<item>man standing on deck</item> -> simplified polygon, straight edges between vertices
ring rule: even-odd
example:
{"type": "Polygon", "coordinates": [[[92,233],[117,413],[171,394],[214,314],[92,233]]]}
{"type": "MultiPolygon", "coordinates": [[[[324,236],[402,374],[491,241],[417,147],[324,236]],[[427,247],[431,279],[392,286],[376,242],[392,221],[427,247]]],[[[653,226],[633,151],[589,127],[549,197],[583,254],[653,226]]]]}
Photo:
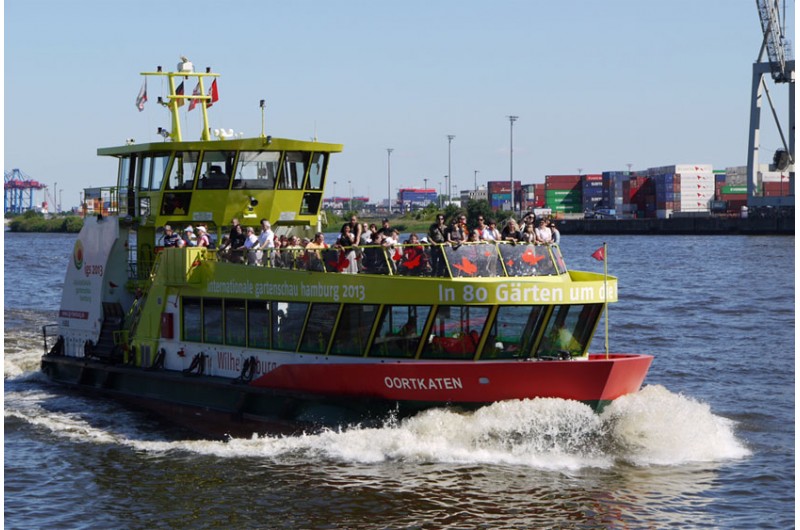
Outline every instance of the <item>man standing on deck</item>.
{"type": "Polygon", "coordinates": [[[162,241],[164,247],[177,247],[181,238],[177,233],[175,233],[170,225],[164,225],[164,233],[162,241]]]}

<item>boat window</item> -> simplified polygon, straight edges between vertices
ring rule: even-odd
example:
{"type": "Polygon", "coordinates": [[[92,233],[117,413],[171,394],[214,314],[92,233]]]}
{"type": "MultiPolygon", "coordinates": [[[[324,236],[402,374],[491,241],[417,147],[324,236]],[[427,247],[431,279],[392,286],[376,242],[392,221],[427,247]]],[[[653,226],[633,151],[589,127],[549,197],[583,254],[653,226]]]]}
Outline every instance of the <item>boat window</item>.
{"type": "Polygon", "coordinates": [[[305,192],[301,204],[300,213],[305,214],[316,215],[319,211],[320,205],[322,198],[322,193],[312,192],[305,192]]]}
{"type": "Polygon", "coordinates": [[[479,244],[463,244],[456,246],[444,246],[443,248],[453,277],[493,277],[499,274],[502,275],[502,265],[499,260],[499,254],[495,245],[479,244]]]}
{"type": "Polygon", "coordinates": [[[414,357],[431,310],[430,306],[392,306],[386,305],[383,310],[373,344],[368,355],[378,357],[398,357],[409,358],[414,357]]]}
{"type": "Polygon", "coordinates": [[[564,274],[567,273],[567,268],[564,260],[562,255],[560,251],[560,246],[554,245],[550,247],[553,255],[555,259],[557,269],[560,274],[564,274]]]}
{"type": "Polygon", "coordinates": [[[235,155],[235,151],[208,151],[204,153],[197,189],[228,189],[233,169],[235,155]]]}
{"type": "Polygon", "coordinates": [[[549,252],[550,246],[526,244],[509,245],[505,244],[500,246],[500,250],[502,257],[508,276],[539,276],[556,274],[556,270],[552,259],[549,252]]]}
{"type": "Polygon", "coordinates": [[[566,356],[573,357],[582,356],[585,352],[603,308],[603,304],[588,304],[584,305],[563,305],[555,308],[548,323],[535,356],[541,358],[560,358],[566,356]]]}
{"type": "Polygon", "coordinates": [[[305,175],[308,158],[308,153],[298,152],[287,152],[284,157],[284,166],[280,176],[278,189],[301,189],[305,175]]]}
{"type": "Polygon", "coordinates": [[[378,309],[378,305],[369,305],[345,304],[342,310],[330,353],[336,355],[363,355],[378,309]]]}
{"type": "Polygon", "coordinates": [[[165,190],[191,190],[193,187],[194,175],[198,164],[199,156],[199,152],[182,152],[175,155],[166,184],[165,190]]]}
{"type": "Polygon", "coordinates": [[[312,353],[325,353],[332,334],[339,308],[339,304],[314,303],[311,307],[307,325],[305,330],[301,344],[300,351],[312,353]]]}
{"type": "Polygon", "coordinates": [[[131,157],[124,157],[120,159],[119,163],[118,184],[118,188],[120,188],[120,195],[124,195],[127,191],[128,181],[131,165],[131,157]]]}
{"type": "Polygon", "coordinates": [[[237,346],[246,346],[246,321],[245,300],[225,300],[225,344],[237,346]]]}
{"type": "Polygon", "coordinates": [[[233,184],[233,189],[274,189],[279,168],[280,152],[241,152],[233,184]]]}
{"type": "Polygon", "coordinates": [[[269,348],[269,338],[270,320],[269,303],[260,301],[248,301],[247,306],[248,311],[247,315],[248,327],[248,346],[252,348],[261,348],[265,349],[269,348]]]}
{"type": "Polygon", "coordinates": [[[169,192],[163,194],[162,200],[161,215],[187,215],[189,211],[191,202],[192,194],[191,192],[181,192],[173,193],[169,192]]]}
{"type": "Polygon", "coordinates": [[[273,348],[281,350],[292,351],[296,351],[298,342],[306,319],[306,312],[309,304],[302,302],[273,302],[271,308],[273,319],[272,335],[273,339],[273,348]]]}
{"type": "Polygon", "coordinates": [[[314,153],[311,158],[311,163],[309,169],[308,182],[307,180],[306,189],[313,190],[322,190],[323,186],[323,178],[327,157],[327,153],[314,153]]]}
{"type": "Polygon", "coordinates": [[[183,340],[194,342],[202,342],[202,321],[201,300],[198,298],[182,298],[182,304],[183,340]]]}
{"type": "Polygon", "coordinates": [[[160,190],[163,182],[169,159],[169,155],[152,156],[152,168],[150,185],[149,190],[160,190]]]}
{"type": "Polygon", "coordinates": [[[152,159],[151,157],[143,157],[141,160],[140,166],[139,168],[140,172],[138,180],[138,190],[148,190],[150,186],[151,177],[152,159]]]}
{"type": "Polygon", "coordinates": [[[495,319],[490,328],[486,343],[480,358],[489,360],[494,359],[527,358],[535,341],[542,324],[543,317],[546,312],[546,306],[499,306],[495,319]]]}
{"type": "Polygon", "coordinates": [[[223,330],[222,299],[203,299],[203,342],[217,344],[223,344],[223,330]]]}
{"type": "Polygon", "coordinates": [[[489,313],[489,308],[484,306],[439,306],[434,319],[430,334],[422,353],[422,358],[449,359],[472,359],[476,353],[480,338],[489,313]]]}

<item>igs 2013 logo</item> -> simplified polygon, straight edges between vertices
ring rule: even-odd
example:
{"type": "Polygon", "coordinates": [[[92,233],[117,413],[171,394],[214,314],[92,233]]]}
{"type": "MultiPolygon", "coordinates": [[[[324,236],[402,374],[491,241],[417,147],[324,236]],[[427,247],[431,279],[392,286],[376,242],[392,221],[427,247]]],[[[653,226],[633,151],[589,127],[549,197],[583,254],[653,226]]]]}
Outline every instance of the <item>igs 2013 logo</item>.
{"type": "Polygon", "coordinates": [[[82,242],[77,239],[73,251],[73,259],[75,267],[79,270],[83,267],[84,261],[84,252],[82,242]]]}

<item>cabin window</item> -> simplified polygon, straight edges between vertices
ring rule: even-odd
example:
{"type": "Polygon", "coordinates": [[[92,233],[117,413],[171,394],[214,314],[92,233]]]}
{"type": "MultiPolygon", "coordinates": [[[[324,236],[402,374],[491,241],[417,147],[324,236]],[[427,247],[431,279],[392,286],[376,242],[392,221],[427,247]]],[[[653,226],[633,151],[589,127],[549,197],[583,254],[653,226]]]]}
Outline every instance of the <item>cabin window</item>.
{"type": "Polygon", "coordinates": [[[218,299],[203,299],[203,342],[217,344],[223,344],[223,315],[222,300],[218,299]]]}
{"type": "Polygon", "coordinates": [[[431,310],[430,306],[384,306],[376,334],[369,355],[379,357],[397,357],[410,358],[414,357],[431,310]]]}
{"type": "Polygon", "coordinates": [[[192,194],[191,192],[179,192],[175,193],[164,193],[162,199],[161,215],[187,215],[190,209],[192,194]]]}
{"type": "Polygon", "coordinates": [[[429,338],[422,352],[422,357],[432,359],[472,359],[476,353],[480,338],[489,313],[489,308],[482,306],[439,306],[434,319],[429,338]]]}
{"type": "Polygon", "coordinates": [[[603,308],[603,304],[587,304],[585,305],[566,305],[558,306],[554,309],[535,355],[540,358],[558,358],[568,355],[572,357],[584,355],[603,308]]]}
{"type": "Polygon", "coordinates": [[[291,351],[296,351],[300,336],[306,320],[306,314],[309,304],[302,302],[273,302],[271,308],[273,319],[272,335],[273,339],[273,348],[280,350],[291,351]]]}
{"type": "Polygon", "coordinates": [[[301,204],[300,213],[305,214],[315,215],[319,212],[320,204],[322,197],[322,193],[310,192],[305,192],[301,204]]]}
{"type": "Polygon", "coordinates": [[[490,328],[484,349],[481,355],[481,359],[490,359],[527,358],[538,335],[547,306],[499,306],[495,319],[490,328]]]}
{"type": "Polygon", "coordinates": [[[471,244],[466,245],[448,246],[441,247],[445,253],[453,277],[494,277],[499,275],[503,275],[502,265],[499,260],[499,254],[495,245],[489,245],[483,244],[479,245],[471,244]]]}
{"type": "Polygon", "coordinates": [[[323,179],[327,155],[326,153],[314,153],[311,158],[311,163],[309,169],[308,182],[307,180],[306,189],[311,190],[322,190],[323,186],[323,179]]]}
{"type": "Polygon", "coordinates": [[[246,340],[247,336],[246,329],[246,313],[244,300],[225,300],[225,344],[236,346],[246,346],[246,340]]]}
{"type": "Polygon", "coordinates": [[[280,152],[240,152],[239,161],[233,183],[233,189],[274,189],[279,168],[280,152]]]}
{"type": "Polygon", "coordinates": [[[138,181],[138,190],[148,190],[150,186],[151,177],[152,159],[151,157],[144,157],[141,159],[140,168],[139,166],[140,173],[138,181]]]}
{"type": "Polygon", "coordinates": [[[247,321],[248,347],[255,348],[269,349],[269,343],[270,315],[268,302],[254,301],[249,301],[247,304],[248,313],[247,314],[247,321]]]}
{"type": "Polygon", "coordinates": [[[160,190],[164,179],[169,159],[169,155],[152,156],[152,169],[149,189],[156,191],[160,190]]]}
{"type": "Polygon", "coordinates": [[[278,189],[293,190],[301,189],[305,175],[308,162],[308,153],[298,152],[287,152],[284,157],[284,163],[283,170],[280,176],[278,189]]]}
{"type": "Polygon", "coordinates": [[[183,340],[194,342],[202,342],[202,320],[201,299],[197,298],[182,298],[182,306],[183,340]]]}
{"type": "Polygon", "coordinates": [[[300,351],[304,352],[324,354],[327,350],[327,346],[333,333],[333,329],[339,309],[339,304],[314,303],[311,308],[306,327],[301,344],[300,351]]]}
{"type": "Polygon", "coordinates": [[[193,187],[194,178],[199,159],[199,152],[183,152],[176,154],[171,167],[170,174],[165,187],[166,190],[191,190],[193,187]]]}
{"type": "Polygon", "coordinates": [[[197,189],[228,189],[231,175],[233,174],[233,168],[236,151],[208,151],[204,153],[197,189]]]}
{"type": "Polygon", "coordinates": [[[556,274],[556,270],[552,259],[550,255],[550,246],[528,244],[518,245],[500,245],[499,248],[508,276],[539,276],[556,274]]]}
{"type": "Polygon", "coordinates": [[[330,353],[334,355],[349,355],[360,356],[364,353],[378,309],[378,305],[367,305],[345,304],[342,310],[330,353]]]}

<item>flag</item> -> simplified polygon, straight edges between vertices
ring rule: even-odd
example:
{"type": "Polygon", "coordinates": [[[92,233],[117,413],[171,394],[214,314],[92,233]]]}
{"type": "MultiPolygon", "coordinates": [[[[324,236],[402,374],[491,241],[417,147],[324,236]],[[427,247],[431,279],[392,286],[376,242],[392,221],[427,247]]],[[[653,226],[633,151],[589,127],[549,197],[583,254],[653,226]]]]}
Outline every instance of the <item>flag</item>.
{"type": "Polygon", "coordinates": [[[218,91],[217,86],[217,81],[218,80],[214,79],[209,90],[208,95],[211,98],[207,105],[207,108],[212,106],[214,102],[218,101],[219,99],[218,91]]]}
{"type": "MultiPolygon", "coordinates": [[[[183,81],[182,81],[175,91],[176,96],[183,96],[184,94],[184,85],[183,81]]],[[[184,99],[182,98],[177,98],[177,107],[180,107],[184,105],[184,99]]]]}
{"type": "MultiPolygon", "coordinates": [[[[188,112],[189,111],[193,110],[199,101],[198,99],[192,99],[188,108],[188,112]]],[[[201,94],[199,81],[198,83],[193,91],[192,95],[196,96],[201,94]]]]}
{"type": "Polygon", "coordinates": [[[146,77],[136,99],[136,106],[140,112],[144,110],[144,104],[147,100],[147,92],[146,77]]]}
{"type": "Polygon", "coordinates": [[[605,251],[603,246],[600,247],[590,256],[599,261],[604,261],[605,259],[605,251]]]}

